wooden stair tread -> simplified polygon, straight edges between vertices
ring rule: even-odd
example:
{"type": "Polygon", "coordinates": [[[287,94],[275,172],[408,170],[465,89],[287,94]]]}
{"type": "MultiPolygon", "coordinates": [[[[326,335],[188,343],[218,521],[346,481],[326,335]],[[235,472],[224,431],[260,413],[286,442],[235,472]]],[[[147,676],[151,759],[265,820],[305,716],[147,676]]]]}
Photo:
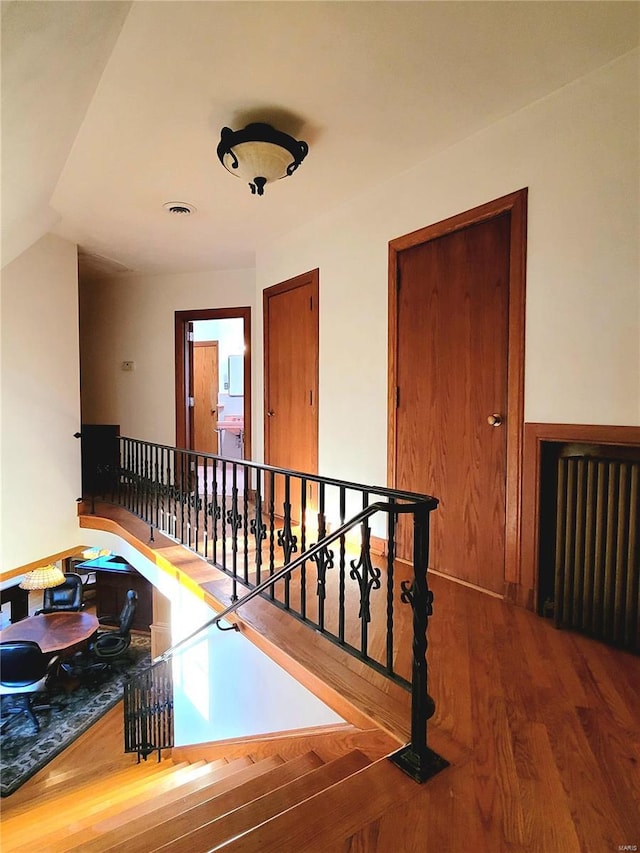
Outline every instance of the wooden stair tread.
{"type": "MultiPolygon", "coordinates": [[[[47,787],[39,795],[37,801],[26,800],[15,807],[3,819],[3,827],[20,816],[27,813],[31,816],[38,814],[41,809],[46,809],[48,803],[55,802],[62,808],[66,806],[70,807],[87,792],[93,790],[97,778],[102,775],[102,769],[89,776],[84,776],[75,782],[70,781],[61,792],[57,783],[47,787]]],[[[126,785],[129,779],[140,778],[140,765],[135,763],[125,768],[119,769],[107,774],[114,785],[119,784],[126,785]]],[[[145,767],[147,774],[160,774],[176,766],[175,762],[169,758],[145,767]]]]}
{"type": "MultiPolygon", "coordinates": [[[[162,785],[151,785],[139,790],[126,799],[126,804],[118,802],[95,814],[74,821],[68,825],[64,838],[56,837],[48,837],[41,840],[41,853],[60,853],[76,847],[87,849],[91,841],[100,835],[101,830],[95,828],[101,825],[111,826],[132,821],[152,810],[156,810],[178,801],[183,802],[185,796],[209,785],[217,778],[216,774],[229,766],[223,759],[215,762],[196,762],[178,770],[169,777],[164,779],[162,785]]],[[[243,764],[239,761],[237,770],[243,764]]]]}
{"type": "Polygon", "coordinates": [[[218,792],[213,796],[169,818],[162,812],[156,815],[157,822],[153,823],[142,832],[136,824],[136,834],[127,838],[124,846],[122,832],[109,833],[113,846],[99,848],[103,852],[118,853],[125,846],[128,853],[149,853],[149,830],[153,833],[154,846],[158,847],[188,832],[194,827],[223,815],[250,800],[258,797],[278,786],[298,777],[313,768],[321,765],[321,760],[312,753],[286,762],[275,763],[276,756],[262,761],[250,768],[255,772],[251,774],[241,770],[237,778],[230,777],[227,790],[218,792]]]}
{"type": "Polygon", "coordinates": [[[44,840],[43,827],[46,827],[46,837],[54,837],[73,823],[73,816],[86,820],[91,816],[119,804],[137,794],[146,788],[156,789],[165,777],[169,777],[180,769],[189,767],[188,763],[176,764],[169,760],[161,763],[168,765],[157,772],[142,772],[138,764],[138,774],[123,780],[120,773],[117,780],[103,780],[103,784],[94,784],[82,790],[49,800],[44,805],[36,804],[28,814],[28,820],[20,820],[20,816],[12,816],[2,823],[3,853],[9,850],[33,851],[36,841],[40,850],[44,840]]]}
{"type": "Polygon", "coordinates": [[[236,759],[218,771],[219,777],[209,785],[156,809],[150,800],[148,809],[142,815],[130,817],[126,811],[106,821],[95,823],[90,832],[99,834],[90,841],[85,838],[67,850],[76,850],[80,853],[104,853],[104,851],[120,851],[125,844],[128,852],[137,849],[146,851],[148,847],[148,833],[152,830],[155,838],[156,827],[163,822],[179,820],[183,813],[208,802],[282,764],[282,760],[276,755],[254,764],[250,758],[236,759]]]}
{"type": "Polygon", "coordinates": [[[40,787],[50,779],[65,773],[71,785],[75,785],[72,779],[77,774],[79,784],[105,772],[109,773],[115,770],[128,768],[136,764],[136,756],[124,753],[122,732],[123,704],[121,700],[104,714],[100,719],[8,798],[4,798],[2,804],[3,818],[17,811],[27,802],[32,803],[34,792],[37,798],[40,787]],[[70,779],[68,773],[69,769],[73,771],[70,779]],[[78,766],[81,771],[78,775],[78,766]]]}
{"type": "Polygon", "coordinates": [[[204,796],[208,796],[218,786],[245,768],[254,766],[251,760],[247,757],[229,762],[222,760],[211,762],[196,777],[173,789],[156,796],[155,790],[151,789],[146,797],[134,803],[129,803],[115,814],[95,816],[90,825],[67,837],[65,846],[48,848],[46,853],[60,853],[60,851],[75,850],[95,853],[112,846],[114,836],[122,839],[139,833],[142,828],[152,828],[159,819],[158,812],[164,820],[197,803],[204,796]]]}
{"type": "Polygon", "coordinates": [[[156,853],[205,853],[215,845],[248,831],[278,814],[329,787],[369,765],[370,761],[362,752],[355,750],[280,786],[210,822],[201,825],[190,832],[158,848],[156,853]]]}
{"type": "Polygon", "coordinates": [[[353,834],[365,823],[374,820],[401,798],[409,799],[417,795],[419,789],[416,783],[386,759],[382,759],[243,834],[209,849],[237,853],[297,853],[304,850],[325,851],[339,850],[339,840],[353,834]]]}
{"type": "MultiPolygon", "coordinates": [[[[404,744],[377,727],[363,730],[350,724],[330,732],[312,733],[296,733],[292,735],[251,739],[250,744],[250,754],[254,760],[278,753],[286,760],[309,751],[315,751],[326,763],[354,749],[361,749],[372,761],[394,752],[404,744]]],[[[194,760],[201,757],[210,760],[223,755],[228,759],[234,755],[246,755],[248,741],[246,739],[233,742],[227,741],[223,744],[208,743],[184,747],[174,748],[172,754],[175,760],[194,760]]]]}
{"type": "MultiPolygon", "coordinates": [[[[11,797],[11,814],[15,814],[28,811],[33,808],[35,802],[40,803],[50,793],[63,791],[65,793],[71,790],[95,781],[96,775],[96,767],[83,767],[76,768],[66,768],[60,771],[51,773],[38,781],[30,781],[29,785],[24,785],[24,795],[20,797],[22,789],[18,789],[11,797]]],[[[123,765],[121,755],[111,764],[100,766],[100,773],[110,774],[129,768],[123,765]]],[[[137,763],[135,755],[126,755],[130,760],[128,767],[135,767],[137,763]]]]}

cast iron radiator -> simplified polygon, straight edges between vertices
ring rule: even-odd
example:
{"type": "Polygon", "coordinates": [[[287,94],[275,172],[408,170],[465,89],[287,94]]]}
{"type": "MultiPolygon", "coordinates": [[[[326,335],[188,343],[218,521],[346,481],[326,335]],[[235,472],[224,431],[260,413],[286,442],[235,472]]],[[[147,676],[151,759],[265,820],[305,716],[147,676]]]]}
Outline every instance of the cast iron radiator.
{"type": "Polygon", "coordinates": [[[556,516],[554,617],[556,626],[576,629],[615,645],[640,653],[640,621],[638,616],[640,600],[640,462],[592,457],[585,455],[558,458],[556,516]]]}

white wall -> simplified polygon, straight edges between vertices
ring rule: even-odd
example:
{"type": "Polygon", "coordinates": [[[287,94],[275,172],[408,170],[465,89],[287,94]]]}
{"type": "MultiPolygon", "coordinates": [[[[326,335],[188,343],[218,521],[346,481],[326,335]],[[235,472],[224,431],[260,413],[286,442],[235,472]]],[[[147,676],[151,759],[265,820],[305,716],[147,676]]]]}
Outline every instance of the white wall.
{"type": "Polygon", "coordinates": [[[174,311],[195,309],[253,306],[255,299],[255,275],[253,270],[236,270],[148,276],[132,276],[82,283],[80,288],[82,373],[82,413],[84,423],[119,423],[123,435],[171,445],[175,444],[175,368],[174,311]],[[128,360],[136,362],[133,372],[121,371],[121,363],[128,360]]]}
{"type": "MultiPolygon", "coordinates": [[[[524,187],[529,187],[528,227],[525,413],[526,421],[639,425],[640,419],[640,279],[638,255],[638,51],[634,52],[429,159],[425,162],[258,252],[256,306],[261,306],[261,290],[318,266],[320,270],[320,473],[367,482],[386,483],[387,411],[387,256],[389,240],[524,187]]],[[[255,366],[262,360],[261,318],[256,318],[255,366]]],[[[262,453],[262,423],[254,428],[254,456],[262,453]]],[[[262,400],[262,377],[256,373],[254,400],[262,400]]],[[[399,146],[394,156],[402,157],[400,127],[399,146]]],[[[254,412],[261,419],[261,406],[254,404],[254,412]]]]}
{"type": "Polygon", "coordinates": [[[3,269],[1,297],[2,406],[1,487],[2,571],[7,571],[65,550],[78,542],[76,498],[81,494],[80,442],[72,436],[80,427],[77,269],[76,245],[52,235],[47,235],[3,269]]]}

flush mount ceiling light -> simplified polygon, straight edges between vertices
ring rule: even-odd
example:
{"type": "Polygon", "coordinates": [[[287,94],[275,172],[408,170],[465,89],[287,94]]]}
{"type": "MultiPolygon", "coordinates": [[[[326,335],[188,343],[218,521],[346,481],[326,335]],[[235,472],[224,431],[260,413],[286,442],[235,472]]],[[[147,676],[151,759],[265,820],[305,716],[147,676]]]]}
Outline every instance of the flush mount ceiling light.
{"type": "Polygon", "coordinates": [[[217,148],[218,157],[225,168],[231,173],[246,180],[249,184],[252,194],[263,195],[265,185],[290,175],[296,170],[308,153],[308,146],[306,142],[297,140],[265,123],[251,123],[241,130],[235,131],[227,127],[222,128],[220,142],[217,148]]]}

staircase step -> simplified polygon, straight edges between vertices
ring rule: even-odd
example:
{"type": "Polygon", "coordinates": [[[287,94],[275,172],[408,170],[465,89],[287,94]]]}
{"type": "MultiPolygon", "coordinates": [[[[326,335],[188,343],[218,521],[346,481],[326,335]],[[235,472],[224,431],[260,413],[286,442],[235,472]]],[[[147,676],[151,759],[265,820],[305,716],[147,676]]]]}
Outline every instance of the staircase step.
{"type": "Polygon", "coordinates": [[[121,851],[125,846],[128,852],[134,850],[142,836],[141,850],[149,851],[149,836],[155,838],[156,826],[165,821],[178,820],[181,814],[211,800],[269,770],[277,767],[284,762],[279,757],[275,756],[255,764],[250,758],[234,759],[225,767],[217,770],[213,781],[202,788],[163,805],[157,805],[153,799],[149,800],[142,813],[138,814],[138,809],[126,809],[120,814],[104,821],[97,821],[82,838],[74,837],[66,850],[81,853],[104,853],[104,851],[121,851]]]}
{"type": "MultiPolygon", "coordinates": [[[[159,778],[155,775],[145,775],[144,782],[129,786],[125,803],[120,799],[105,804],[105,808],[88,815],[77,815],[66,824],[64,838],[58,831],[41,836],[38,840],[39,853],[62,853],[76,846],[83,847],[95,834],[91,826],[98,820],[104,820],[121,815],[124,804],[128,811],[135,812],[135,809],[154,808],[157,802],[164,799],[178,799],[189,786],[206,785],[215,771],[215,766],[205,761],[198,761],[183,767],[177,767],[173,773],[166,774],[159,778]]],[[[105,779],[105,786],[110,781],[105,779]]]]}
{"type": "MultiPolygon", "coordinates": [[[[7,822],[27,813],[31,816],[37,814],[40,809],[46,808],[47,803],[56,802],[63,806],[67,804],[71,809],[76,797],[80,797],[95,786],[96,778],[96,772],[90,777],[83,776],[77,780],[71,780],[61,788],[57,782],[52,786],[44,789],[35,801],[31,799],[15,805],[11,802],[11,809],[3,820],[3,828],[7,822]]],[[[117,769],[112,773],[103,774],[101,768],[99,776],[106,775],[116,784],[126,784],[128,779],[136,779],[140,773],[140,765],[135,763],[123,768],[117,769]]],[[[170,758],[145,766],[146,773],[163,773],[167,768],[175,766],[175,762],[170,758]]]]}
{"type": "Polygon", "coordinates": [[[136,826],[136,835],[128,838],[124,844],[121,832],[114,834],[112,846],[99,849],[113,853],[120,853],[125,847],[128,853],[148,853],[150,838],[153,839],[154,849],[184,834],[206,822],[214,819],[292,780],[321,765],[322,761],[313,752],[286,762],[277,757],[281,763],[276,766],[268,765],[275,757],[258,762],[253,768],[254,772],[251,778],[245,770],[237,776],[245,775],[245,779],[230,777],[228,789],[213,796],[196,805],[177,814],[172,818],[167,818],[163,812],[157,815],[157,822],[143,831],[136,826]]]}
{"type": "Polygon", "coordinates": [[[13,813],[27,802],[33,803],[34,797],[39,798],[39,786],[48,780],[64,774],[68,784],[76,784],[75,779],[80,783],[99,774],[129,767],[136,764],[136,757],[124,753],[122,747],[122,729],[123,705],[121,700],[92,726],[65,749],[31,779],[8,798],[3,799],[2,806],[3,817],[13,813]],[[87,770],[91,770],[91,775],[87,775],[87,770]]]}
{"type": "MultiPolygon", "coordinates": [[[[31,780],[24,787],[24,793],[21,787],[13,794],[7,804],[11,806],[11,814],[23,813],[32,809],[34,805],[41,803],[48,794],[59,792],[65,793],[74,788],[80,787],[89,782],[94,782],[96,777],[96,767],[82,767],[76,768],[65,768],[42,777],[39,781],[31,780]]],[[[128,763],[123,762],[123,756],[118,756],[112,764],[102,765],[99,771],[104,774],[112,774],[137,765],[136,757],[132,755],[127,755],[128,763]]]]}
{"type": "Polygon", "coordinates": [[[223,759],[207,763],[194,778],[177,787],[158,795],[155,789],[151,788],[144,797],[128,800],[125,806],[115,814],[95,816],[89,825],[66,837],[63,845],[46,847],[46,853],[60,853],[73,850],[90,852],[101,851],[111,846],[113,837],[125,838],[140,831],[141,827],[152,827],[158,819],[157,815],[161,814],[163,819],[180,812],[186,807],[197,803],[202,797],[204,792],[213,789],[216,785],[244,768],[253,766],[253,762],[247,757],[228,762],[223,759]]]}
{"type": "Polygon", "coordinates": [[[333,853],[341,848],[340,841],[351,836],[365,823],[375,820],[401,798],[410,799],[416,795],[416,783],[388,760],[382,759],[340,782],[241,835],[207,850],[228,853],[298,853],[304,850],[312,850],[316,853],[333,853]]]}
{"type": "Polygon", "coordinates": [[[370,765],[369,759],[360,750],[355,750],[343,756],[308,772],[302,776],[270,791],[259,797],[214,820],[197,827],[190,832],[156,849],[159,853],[205,853],[217,844],[246,832],[284,811],[370,765]]]}
{"type": "Polygon", "coordinates": [[[115,804],[120,804],[146,787],[154,788],[165,778],[188,764],[175,764],[170,760],[160,761],[161,769],[152,771],[138,765],[112,777],[105,777],[102,784],[93,783],[59,797],[48,799],[46,803],[34,805],[27,815],[28,821],[21,815],[12,815],[2,823],[3,852],[42,849],[44,827],[48,837],[66,830],[73,821],[74,817],[85,819],[115,804]]]}

